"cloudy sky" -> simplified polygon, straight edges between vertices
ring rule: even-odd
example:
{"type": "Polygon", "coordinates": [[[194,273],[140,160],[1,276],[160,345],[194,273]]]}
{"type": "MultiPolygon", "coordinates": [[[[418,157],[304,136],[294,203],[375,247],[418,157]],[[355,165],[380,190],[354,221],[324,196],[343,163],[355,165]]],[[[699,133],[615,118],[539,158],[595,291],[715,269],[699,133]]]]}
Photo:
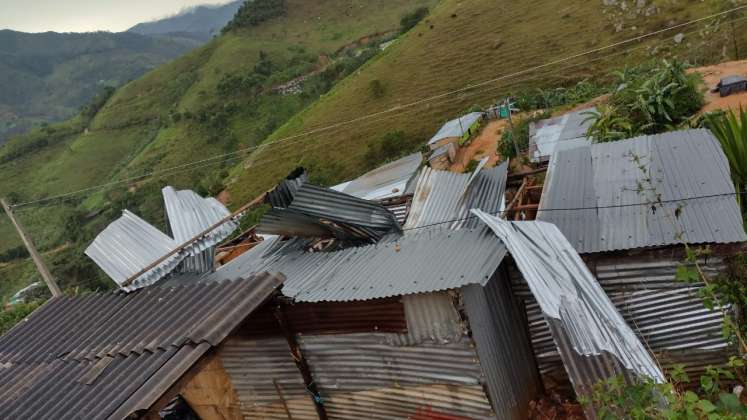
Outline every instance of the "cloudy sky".
{"type": "Polygon", "coordinates": [[[125,30],[138,23],[172,15],[184,8],[201,4],[218,4],[227,3],[227,0],[0,0],[0,29],[10,29],[27,32],[43,32],[47,31],[66,32],[83,32],[101,30],[116,32],[125,30]]]}

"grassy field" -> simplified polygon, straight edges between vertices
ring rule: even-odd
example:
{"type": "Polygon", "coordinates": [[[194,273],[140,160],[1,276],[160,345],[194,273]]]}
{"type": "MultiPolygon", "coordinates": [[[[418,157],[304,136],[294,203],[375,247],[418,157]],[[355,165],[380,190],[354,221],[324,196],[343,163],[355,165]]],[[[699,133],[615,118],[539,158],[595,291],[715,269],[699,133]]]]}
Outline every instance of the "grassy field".
{"type": "Polygon", "coordinates": [[[295,165],[305,162],[335,162],[338,171],[328,182],[337,182],[356,175],[371,165],[364,158],[368,145],[377,143],[386,133],[401,129],[416,148],[421,145],[447,120],[475,105],[486,106],[522,89],[567,86],[581,80],[608,75],[610,71],[652,57],[681,57],[695,63],[723,60],[721,45],[728,45],[729,38],[713,32],[690,32],[704,29],[704,25],[690,27],[537,70],[511,76],[524,70],[675,24],[714,13],[716,2],[673,1],[656,3],[659,11],[645,17],[646,12],[607,7],[600,1],[567,0],[559,7],[558,1],[544,0],[528,3],[497,3],[486,0],[476,0],[468,2],[444,1],[421,23],[362,70],[338,85],[333,91],[293,118],[271,136],[277,143],[265,147],[251,158],[250,168],[236,167],[229,189],[236,204],[246,201],[270,186],[289,172],[295,165]],[[375,79],[385,87],[385,95],[374,98],[367,88],[375,79]],[[673,39],[677,32],[688,32],[682,44],[676,44],[673,39]],[[456,90],[462,91],[422,103],[417,101],[456,90]],[[478,88],[461,90],[479,82],[497,79],[478,88]],[[327,126],[338,126],[309,135],[298,135],[327,126]]]}

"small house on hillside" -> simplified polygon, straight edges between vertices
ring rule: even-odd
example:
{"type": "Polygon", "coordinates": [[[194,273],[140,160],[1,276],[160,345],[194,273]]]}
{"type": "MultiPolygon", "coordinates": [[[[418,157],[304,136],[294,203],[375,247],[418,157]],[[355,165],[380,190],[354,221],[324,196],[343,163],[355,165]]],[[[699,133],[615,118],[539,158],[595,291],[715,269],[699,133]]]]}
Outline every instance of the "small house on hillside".
{"type": "Polygon", "coordinates": [[[431,150],[435,150],[440,147],[450,143],[457,145],[464,143],[472,135],[476,133],[484,116],[482,112],[473,112],[446,122],[432,138],[428,141],[428,145],[431,150]]]}
{"type": "Polygon", "coordinates": [[[592,123],[585,114],[594,110],[594,108],[570,112],[560,116],[531,123],[529,127],[529,145],[528,151],[530,161],[537,163],[549,161],[554,152],[591,144],[587,136],[587,132],[592,123]]]}

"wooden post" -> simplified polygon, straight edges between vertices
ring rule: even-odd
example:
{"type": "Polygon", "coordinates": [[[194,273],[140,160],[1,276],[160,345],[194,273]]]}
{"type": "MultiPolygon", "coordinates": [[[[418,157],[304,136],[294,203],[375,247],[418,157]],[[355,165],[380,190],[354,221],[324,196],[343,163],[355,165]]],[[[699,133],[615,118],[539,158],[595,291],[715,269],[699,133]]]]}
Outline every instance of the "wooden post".
{"type": "Polygon", "coordinates": [[[47,268],[41,256],[36,249],[31,238],[27,234],[20,222],[16,219],[12,209],[3,197],[0,201],[6,213],[15,227],[25,246],[32,258],[35,264],[37,269],[44,280],[53,297],[57,297],[62,295],[62,292],[47,268]]]}
{"type": "Polygon", "coordinates": [[[512,136],[511,136],[515,151],[517,160],[520,158],[520,151],[518,147],[517,138],[512,120],[510,102],[510,98],[508,96],[504,102],[504,106],[506,110],[510,131],[511,129],[512,136]]]}
{"type": "Polygon", "coordinates": [[[275,309],[275,316],[279,324],[280,328],[288,343],[292,357],[303,378],[307,390],[311,395],[318,416],[320,420],[328,420],[325,408],[307,362],[303,355],[292,330],[289,324],[284,310],[280,302],[275,309]]]}

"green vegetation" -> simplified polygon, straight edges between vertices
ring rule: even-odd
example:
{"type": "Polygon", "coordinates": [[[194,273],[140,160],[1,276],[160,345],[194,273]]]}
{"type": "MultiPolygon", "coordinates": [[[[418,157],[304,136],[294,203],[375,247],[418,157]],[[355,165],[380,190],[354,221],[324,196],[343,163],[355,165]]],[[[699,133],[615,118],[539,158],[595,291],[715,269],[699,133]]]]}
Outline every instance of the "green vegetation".
{"type": "Polygon", "coordinates": [[[41,302],[35,302],[31,303],[24,303],[18,304],[6,309],[0,309],[0,335],[4,334],[17,323],[29,315],[37,308],[40,306],[41,302]]]}
{"type": "Polygon", "coordinates": [[[601,142],[618,140],[637,135],[654,134],[675,129],[689,123],[689,119],[704,106],[702,77],[696,73],[687,73],[685,64],[679,60],[664,61],[656,65],[646,64],[635,68],[616,73],[619,82],[610,99],[608,106],[602,107],[597,111],[588,113],[588,119],[593,122],[588,133],[596,141],[601,142]]]}
{"type": "Polygon", "coordinates": [[[549,118],[551,115],[549,111],[536,112],[528,117],[522,118],[515,122],[513,129],[505,129],[499,142],[498,147],[498,154],[504,159],[516,157],[516,148],[513,143],[517,143],[519,151],[523,151],[528,148],[529,138],[529,126],[534,122],[549,118]]]}
{"type": "Polygon", "coordinates": [[[561,87],[549,89],[524,89],[512,95],[515,101],[515,106],[522,111],[527,111],[543,109],[548,109],[566,106],[570,106],[586,102],[596,97],[610,92],[611,86],[592,82],[588,80],[582,80],[574,85],[567,87],[561,87]]]}
{"type": "Polygon", "coordinates": [[[423,19],[428,15],[429,11],[428,7],[420,7],[402,16],[400,23],[400,33],[404,34],[405,33],[414,27],[423,19]]]}
{"type": "Polygon", "coordinates": [[[270,19],[285,15],[287,10],[286,0],[253,0],[244,2],[237,12],[234,17],[223,29],[223,33],[237,29],[252,26],[256,26],[270,19]]]}
{"type": "Polygon", "coordinates": [[[410,153],[415,152],[423,146],[419,139],[408,136],[404,131],[399,130],[387,133],[378,141],[368,144],[365,156],[366,164],[366,169],[373,169],[381,163],[398,159],[410,153]]]}
{"type": "MultiPolygon", "coordinates": [[[[731,111],[725,114],[714,114],[706,116],[706,125],[714,134],[721,144],[722,148],[728,159],[731,170],[731,176],[737,192],[743,192],[747,187],[747,110],[740,109],[738,114],[731,111]]],[[[741,193],[736,195],[737,199],[741,206],[743,213],[747,212],[747,206],[741,193]]]]}
{"type": "Polygon", "coordinates": [[[685,389],[684,385],[690,380],[681,365],[669,372],[672,381],[659,384],[648,378],[628,385],[622,377],[614,377],[595,385],[590,397],[584,399],[584,404],[591,404],[596,410],[599,420],[608,420],[624,418],[635,419],[668,419],[719,420],[743,419],[747,414],[747,406],[741,403],[738,396],[730,391],[729,386],[735,382],[745,385],[745,368],[743,359],[733,357],[724,368],[708,367],[705,374],[700,377],[698,393],[685,389]]]}

